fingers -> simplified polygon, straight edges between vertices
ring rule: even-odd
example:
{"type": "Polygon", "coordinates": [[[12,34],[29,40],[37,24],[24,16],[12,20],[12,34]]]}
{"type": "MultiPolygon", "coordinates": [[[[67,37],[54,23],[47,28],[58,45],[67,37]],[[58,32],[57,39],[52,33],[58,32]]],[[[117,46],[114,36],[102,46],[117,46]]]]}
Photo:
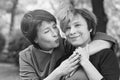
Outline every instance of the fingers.
{"type": "Polygon", "coordinates": [[[76,56],[76,53],[74,51],[73,53],[68,59],[70,60],[76,56]]]}
{"type": "Polygon", "coordinates": [[[72,63],[79,59],[79,55],[74,56],[73,58],[69,59],[70,63],[72,63]]]}
{"type": "Polygon", "coordinates": [[[88,50],[89,49],[85,48],[78,47],[75,51],[77,54],[78,52],[80,56],[81,54],[80,60],[84,60],[88,59],[89,61],[89,55],[88,50]]]}
{"type": "Polygon", "coordinates": [[[77,66],[80,61],[78,58],[77,60],[72,63],[71,64],[72,67],[76,66],[76,64],[77,66]]]}
{"type": "Polygon", "coordinates": [[[79,65],[78,66],[79,60],[77,60],[71,63],[69,63],[71,62],[67,59],[63,61],[58,68],[58,69],[62,71],[60,72],[64,75],[65,75],[71,72],[76,69],[79,65]]]}

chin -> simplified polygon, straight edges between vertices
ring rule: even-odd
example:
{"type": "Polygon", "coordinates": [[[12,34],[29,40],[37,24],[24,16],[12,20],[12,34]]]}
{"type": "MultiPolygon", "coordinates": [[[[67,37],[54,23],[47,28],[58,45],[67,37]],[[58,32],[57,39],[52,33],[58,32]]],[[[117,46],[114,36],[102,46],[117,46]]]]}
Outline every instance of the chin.
{"type": "Polygon", "coordinates": [[[54,43],[56,44],[52,46],[55,48],[59,46],[59,43],[54,43]]]}
{"type": "Polygon", "coordinates": [[[76,47],[81,46],[84,44],[79,42],[81,41],[78,42],[72,42],[71,44],[76,47]]]}

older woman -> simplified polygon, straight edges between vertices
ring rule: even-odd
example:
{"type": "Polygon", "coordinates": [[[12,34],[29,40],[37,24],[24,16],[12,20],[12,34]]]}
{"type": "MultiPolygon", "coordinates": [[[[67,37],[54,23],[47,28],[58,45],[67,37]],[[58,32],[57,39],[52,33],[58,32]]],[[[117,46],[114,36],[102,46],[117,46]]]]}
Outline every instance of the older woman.
{"type": "MultiPolygon", "coordinates": [[[[69,13],[61,22],[61,28],[63,32],[65,32],[67,39],[71,44],[77,48],[72,55],[75,56],[79,55],[79,59],[80,61],[78,65],[79,65],[79,68],[78,68],[74,71],[63,77],[63,79],[70,80],[119,80],[119,68],[116,56],[113,50],[109,49],[104,49],[98,52],[96,53],[98,54],[91,55],[89,58],[89,49],[87,47],[91,41],[92,41],[94,36],[96,33],[96,29],[97,21],[95,15],[91,12],[85,9],[74,9],[69,12],[69,13]],[[84,48],[85,46],[86,48],[84,48]]],[[[69,59],[73,58],[68,56],[70,55],[68,55],[63,58],[65,58],[69,57],[68,59],[69,59]]],[[[98,47],[97,45],[96,47],[98,47]]],[[[61,60],[63,60],[62,58],[61,60]]],[[[64,63],[63,61],[62,63],[64,63]]]]}

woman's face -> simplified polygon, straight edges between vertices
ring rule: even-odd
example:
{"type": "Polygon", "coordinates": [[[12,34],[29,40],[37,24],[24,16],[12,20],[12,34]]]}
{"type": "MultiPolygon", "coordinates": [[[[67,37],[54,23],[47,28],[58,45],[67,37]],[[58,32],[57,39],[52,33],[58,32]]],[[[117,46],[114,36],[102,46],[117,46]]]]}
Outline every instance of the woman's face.
{"type": "Polygon", "coordinates": [[[49,22],[43,21],[41,25],[39,27],[38,25],[37,34],[37,38],[35,40],[36,44],[37,42],[43,50],[49,50],[59,46],[59,39],[60,35],[59,37],[59,31],[57,27],[56,28],[56,23],[54,22],[49,22]]]}
{"type": "Polygon", "coordinates": [[[90,32],[89,32],[87,23],[85,19],[80,15],[75,15],[77,16],[74,16],[70,22],[69,22],[67,27],[66,28],[66,32],[65,33],[68,41],[73,45],[77,47],[79,46],[84,47],[88,42],[89,44],[90,38],[90,32]]]}

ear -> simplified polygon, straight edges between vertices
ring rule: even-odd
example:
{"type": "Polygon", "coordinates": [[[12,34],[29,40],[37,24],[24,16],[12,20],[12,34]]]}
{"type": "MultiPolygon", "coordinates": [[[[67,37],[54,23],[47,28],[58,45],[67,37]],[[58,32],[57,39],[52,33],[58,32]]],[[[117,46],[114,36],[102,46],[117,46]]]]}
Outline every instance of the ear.
{"type": "Polygon", "coordinates": [[[92,32],[92,30],[91,28],[89,32],[92,32]]]}
{"type": "Polygon", "coordinates": [[[37,43],[38,43],[38,38],[35,38],[34,42],[37,43]]]}

